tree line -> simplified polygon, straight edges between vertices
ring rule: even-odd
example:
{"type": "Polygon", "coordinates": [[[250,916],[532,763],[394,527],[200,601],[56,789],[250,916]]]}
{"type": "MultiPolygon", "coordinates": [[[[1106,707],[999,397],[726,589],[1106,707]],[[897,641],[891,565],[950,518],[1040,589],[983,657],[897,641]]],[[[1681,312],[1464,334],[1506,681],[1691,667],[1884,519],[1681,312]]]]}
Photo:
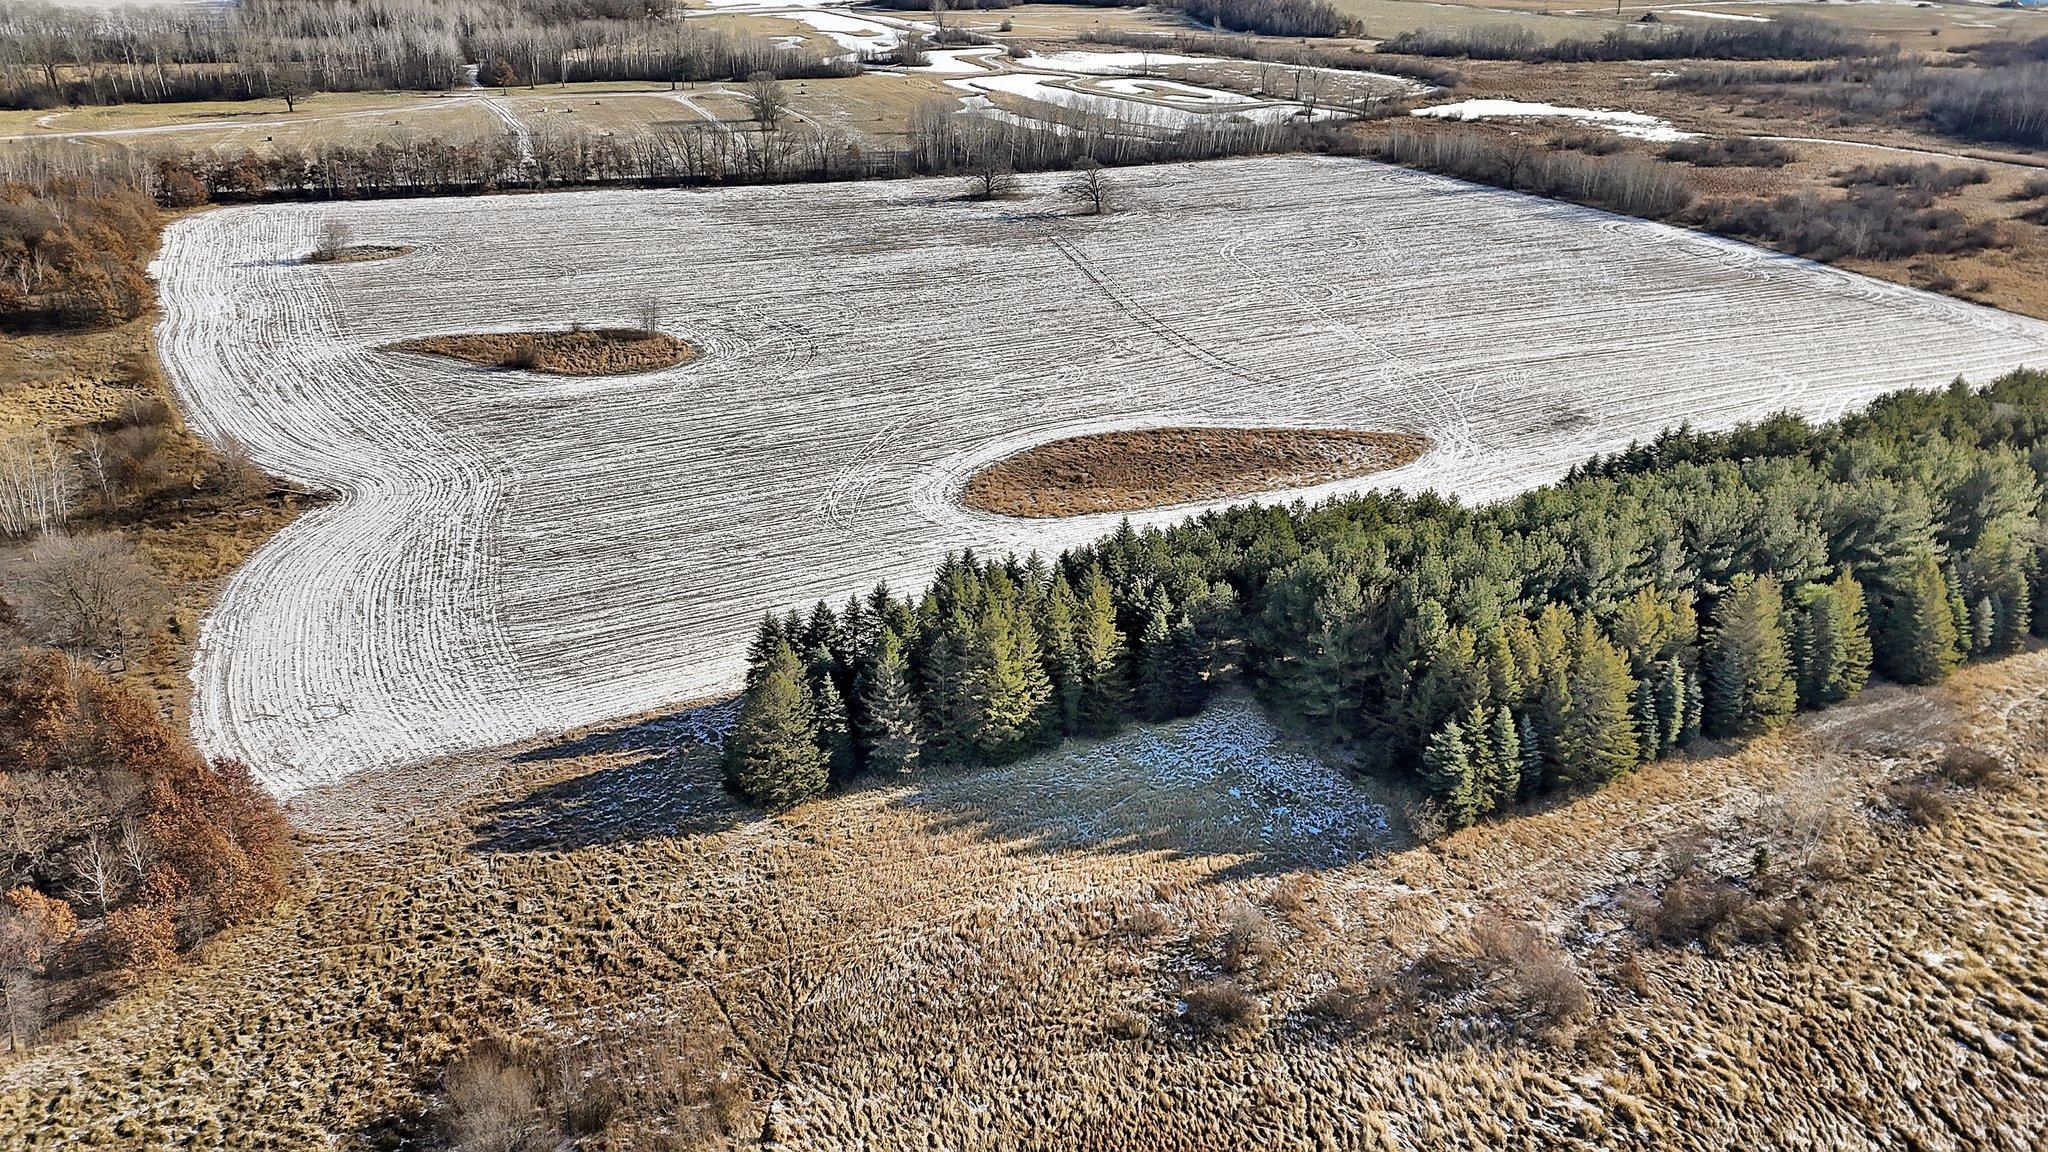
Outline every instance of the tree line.
{"type": "Polygon", "coordinates": [[[1243,680],[1274,713],[1317,734],[1368,769],[1411,779],[1451,827],[1555,791],[1598,785],[1704,738],[1747,738],[1856,694],[1873,674],[1906,684],[1937,683],[1968,658],[2013,653],[2048,628],[2042,485],[2048,470],[2048,373],[2019,371],[1978,390],[1894,394],[1841,421],[1817,425],[1786,415],[1717,435],[1680,428],[1515,499],[1474,509],[1433,494],[1372,493],[1309,507],[1232,507],[1159,531],[1130,528],[1053,560],[951,556],[922,594],[902,599],[883,587],[836,608],[765,618],[750,651],[746,689],[724,753],[730,786],[767,806],[789,805],[864,774],[1005,761],[1077,737],[1196,712],[1223,681],[1243,680]]]}
{"type": "Polygon", "coordinates": [[[762,69],[787,78],[847,74],[858,66],[754,38],[735,37],[684,21],[685,5],[669,0],[247,0],[233,5],[137,7],[110,11],[0,2],[0,107],[33,108],[63,105],[272,98],[292,100],[309,91],[445,90],[464,84],[467,64],[479,64],[479,81],[495,86],[593,80],[741,79],[762,69]]]}
{"type": "Polygon", "coordinates": [[[162,223],[156,202],[146,192],[125,180],[86,176],[63,176],[38,184],[0,181],[0,329],[36,326],[95,327],[139,317],[153,300],[144,269],[154,252],[162,223]]]}
{"type": "MultiPolygon", "coordinates": [[[[1363,26],[1325,0],[1157,0],[1149,5],[1138,0],[1075,0],[1084,7],[1151,7],[1180,13],[1190,21],[1217,29],[1296,37],[1332,37],[1361,35],[1363,26]]],[[[893,9],[942,13],[951,10],[982,11],[1005,10],[1019,6],[1028,0],[874,0],[874,6],[893,9]]]]}
{"type": "Polygon", "coordinates": [[[1518,25],[1502,24],[1465,28],[1422,28],[1401,33],[1380,44],[1379,51],[1396,54],[1537,62],[1580,62],[1679,59],[1766,60],[1822,60],[1897,52],[1895,48],[1878,49],[1863,37],[1811,17],[1781,16],[1762,22],[1663,25],[1656,23],[1615,28],[1596,39],[1546,40],[1518,25]]]}

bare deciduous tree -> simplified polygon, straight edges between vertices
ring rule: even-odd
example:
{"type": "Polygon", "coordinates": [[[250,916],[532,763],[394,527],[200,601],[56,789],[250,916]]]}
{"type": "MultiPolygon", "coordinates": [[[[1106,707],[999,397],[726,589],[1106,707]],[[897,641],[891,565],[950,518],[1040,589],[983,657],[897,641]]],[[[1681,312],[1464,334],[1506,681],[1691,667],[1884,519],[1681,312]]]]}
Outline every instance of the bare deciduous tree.
{"type": "Polygon", "coordinates": [[[9,581],[15,590],[18,608],[33,635],[44,642],[78,651],[98,651],[111,647],[125,654],[127,641],[147,632],[153,619],[164,611],[167,601],[159,574],[127,538],[113,532],[72,537],[48,536],[35,543],[8,570],[9,581]]]}
{"type": "Polygon", "coordinates": [[[783,117],[789,110],[788,94],[781,82],[770,72],[758,71],[749,76],[747,89],[742,98],[754,119],[760,124],[763,131],[772,132],[777,129],[783,117]]]}
{"type": "Polygon", "coordinates": [[[1020,184],[1010,154],[1003,150],[990,150],[977,158],[971,169],[969,193],[973,199],[989,200],[1012,194],[1020,184]]]}
{"type": "Polygon", "coordinates": [[[343,220],[330,218],[323,223],[317,250],[318,254],[330,258],[351,246],[352,234],[349,225],[343,220]]]}
{"type": "Polygon", "coordinates": [[[1083,157],[1074,161],[1071,174],[1063,185],[1065,193],[1080,204],[1084,214],[1105,215],[1112,210],[1112,190],[1101,163],[1090,157],[1083,157]]]}

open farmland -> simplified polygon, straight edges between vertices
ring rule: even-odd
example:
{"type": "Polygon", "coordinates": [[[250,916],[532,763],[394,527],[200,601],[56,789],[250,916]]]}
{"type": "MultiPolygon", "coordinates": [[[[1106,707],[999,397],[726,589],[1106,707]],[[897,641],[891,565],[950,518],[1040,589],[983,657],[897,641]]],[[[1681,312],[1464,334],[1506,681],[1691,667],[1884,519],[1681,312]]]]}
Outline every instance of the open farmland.
{"type": "Polygon", "coordinates": [[[284,476],[341,493],[261,550],[229,585],[202,638],[194,717],[209,752],[245,757],[281,792],[368,768],[483,747],[733,687],[756,614],[865,588],[876,576],[912,585],[949,549],[1053,549],[1107,531],[1113,517],[1024,522],[966,511],[956,497],[975,469],[1023,447],[1085,432],[1163,425],[1322,426],[1418,432],[1434,447],[1411,466],[1305,491],[1310,498],[1382,484],[1492,498],[1553,479],[1573,463],[1681,420],[1717,427],[1784,408],[1826,417],[1886,390],[2048,361],[2048,326],[1716,239],[1363,162],[1290,158],[1116,172],[1117,212],[1077,218],[1048,176],[1007,201],[966,203],[951,182],[687,192],[631,192],[218,210],[176,225],[161,256],[163,355],[196,425],[284,476]],[[651,302],[666,329],[704,351],[692,365],[625,379],[569,380],[440,362],[379,350],[407,337],[629,323],[651,302]],[[299,264],[329,219],[344,219],[357,243],[413,246],[399,259],[329,267],[299,264]]]}

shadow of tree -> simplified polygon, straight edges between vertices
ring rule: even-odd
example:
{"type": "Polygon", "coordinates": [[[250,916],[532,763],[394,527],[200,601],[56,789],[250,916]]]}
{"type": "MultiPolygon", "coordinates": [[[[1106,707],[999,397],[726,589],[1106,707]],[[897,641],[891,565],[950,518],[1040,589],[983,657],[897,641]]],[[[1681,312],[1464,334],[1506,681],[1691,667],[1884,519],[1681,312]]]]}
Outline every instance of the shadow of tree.
{"type": "Polygon", "coordinates": [[[597,729],[517,753],[511,759],[514,764],[542,764],[589,759],[620,760],[493,804],[476,830],[472,847],[490,854],[566,850],[723,830],[759,817],[759,813],[726,794],[715,752],[738,709],[736,701],[722,701],[616,726],[597,729]]]}

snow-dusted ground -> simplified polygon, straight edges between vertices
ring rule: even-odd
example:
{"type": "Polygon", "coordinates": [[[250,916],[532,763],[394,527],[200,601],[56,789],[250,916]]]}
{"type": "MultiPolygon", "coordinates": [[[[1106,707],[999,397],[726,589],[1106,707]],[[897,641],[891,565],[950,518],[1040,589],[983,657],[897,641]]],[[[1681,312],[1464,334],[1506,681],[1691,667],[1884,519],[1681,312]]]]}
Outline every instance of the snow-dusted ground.
{"type": "Polygon", "coordinates": [[[195,729],[208,752],[243,757],[281,793],[361,769],[489,746],[729,689],[757,615],[890,582],[910,590],[948,549],[1059,549],[1113,528],[1112,517],[1020,522],[964,510],[955,495],[975,467],[1029,444],[1079,433],[1152,425],[1336,425],[1426,432],[1437,446],[1405,469],[1310,490],[1312,498],[1381,484],[1493,498],[1553,479],[1571,464],[1682,420],[1715,427],[1785,408],[1828,417],[1884,391],[2048,362],[2048,326],[1717,239],[1360,161],[1285,157],[1113,172],[1122,207],[1107,218],[1065,217],[1053,174],[1025,181],[1033,200],[964,203],[956,180],[688,191],[629,191],[216,209],[173,225],[161,256],[161,353],[197,428],[245,447],[270,471],[341,493],[261,548],[231,582],[205,627],[196,666],[195,729]],[[634,320],[644,299],[706,354],[694,364],[632,378],[558,379],[376,351],[403,336],[634,320]],[[321,267],[294,263],[334,218],[362,242],[414,245],[397,260],[321,267]]]}
{"type": "Polygon", "coordinates": [[[1658,142],[1668,142],[1691,138],[1696,134],[1679,131],[1667,121],[1644,113],[1556,106],[1551,104],[1500,99],[1473,99],[1413,110],[1413,116],[1464,121],[1492,119],[1559,118],[1608,129],[1618,135],[1658,142]]]}

